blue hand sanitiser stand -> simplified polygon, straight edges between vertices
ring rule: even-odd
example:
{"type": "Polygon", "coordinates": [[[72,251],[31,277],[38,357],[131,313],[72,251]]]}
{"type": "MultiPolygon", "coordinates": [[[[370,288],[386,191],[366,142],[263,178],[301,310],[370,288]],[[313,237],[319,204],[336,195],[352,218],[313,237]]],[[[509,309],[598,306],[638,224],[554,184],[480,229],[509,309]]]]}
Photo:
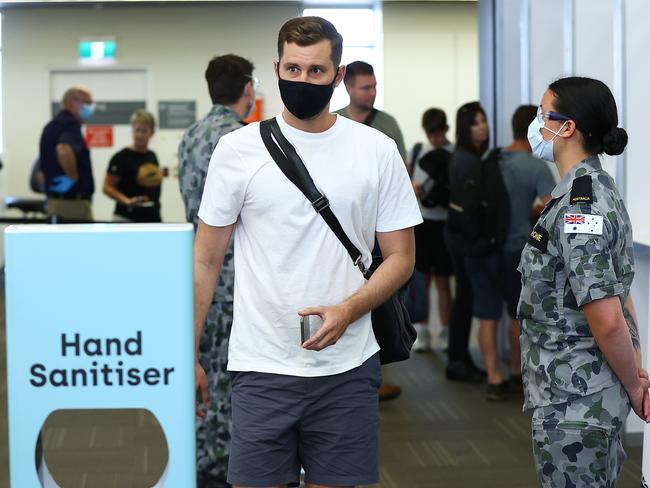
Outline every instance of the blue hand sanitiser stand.
{"type": "Polygon", "coordinates": [[[31,225],[10,227],[5,232],[5,255],[7,326],[7,360],[10,466],[11,487],[40,488],[34,453],[39,431],[49,414],[59,409],[147,409],[156,417],[167,439],[169,459],[163,478],[155,486],[195,488],[195,438],[192,252],[193,231],[191,224],[88,224],[84,225],[31,225]]]}

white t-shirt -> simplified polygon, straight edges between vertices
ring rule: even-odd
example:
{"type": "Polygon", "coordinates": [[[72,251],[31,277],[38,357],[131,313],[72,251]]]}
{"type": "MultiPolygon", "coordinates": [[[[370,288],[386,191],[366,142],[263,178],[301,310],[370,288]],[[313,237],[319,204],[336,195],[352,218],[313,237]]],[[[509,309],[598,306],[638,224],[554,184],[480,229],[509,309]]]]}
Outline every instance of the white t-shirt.
{"type": "MultiPolygon", "coordinates": [[[[433,150],[433,146],[428,142],[424,142],[413,166],[412,181],[416,183],[423,183],[430,177],[421,167],[419,163],[423,156],[433,150]]],[[[427,220],[440,221],[446,221],[448,212],[448,209],[438,206],[430,208],[420,205],[420,208],[423,218],[427,220]]],[[[453,146],[451,143],[441,147],[451,153],[453,150],[453,146]]],[[[408,160],[412,161],[413,148],[409,151],[408,160]]]]}
{"type": "MultiPolygon", "coordinates": [[[[302,349],[298,311],[308,306],[333,305],[343,301],[363,286],[365,280],[338,239],[302,193],[284,175],[267,152],[260,135],[258,122],[222,136],[211,158],[199,213],[200,219],[210,226],[224,226],[236,223],[234,231],[235,288],[234,293],[234,319],[230,338],[228,370],[253,371],[309,377],[337,374],[359,366],[379,349],[372,331],[370,313],[351,324],[337,343],[318,352],[302,349]]],[[[376,232],[387,232],[416,226],[422,220],[406,169],[393,141],[378,131],[340,116],[327,132],[307,133],[288,126],[279,115],[277,120],[283,133],[296,149],[320,191],[329,199],[331,207],[349,238],[362,253],[365,265],[369,265],[376,232]]]]}

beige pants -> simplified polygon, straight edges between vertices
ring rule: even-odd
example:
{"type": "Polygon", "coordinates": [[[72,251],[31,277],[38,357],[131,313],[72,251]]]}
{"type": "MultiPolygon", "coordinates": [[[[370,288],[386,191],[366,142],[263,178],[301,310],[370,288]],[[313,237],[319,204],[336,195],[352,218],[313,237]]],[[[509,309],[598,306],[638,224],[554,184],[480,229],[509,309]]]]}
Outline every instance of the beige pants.
{"type": "Polygon", "coordinates": [[[47,213],[48,217],[55,216],[62,219],[77,221],[93,221],[92,207],[90,200],[71,200],[55,198],[48,198],[47,203],[47,213]]]}

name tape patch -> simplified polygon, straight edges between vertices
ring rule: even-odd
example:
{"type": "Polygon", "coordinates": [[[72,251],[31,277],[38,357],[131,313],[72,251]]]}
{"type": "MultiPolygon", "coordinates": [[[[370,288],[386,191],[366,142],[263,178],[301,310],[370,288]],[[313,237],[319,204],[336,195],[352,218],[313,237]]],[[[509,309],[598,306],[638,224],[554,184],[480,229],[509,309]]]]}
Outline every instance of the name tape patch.
{"type": "Polygon", "coordinates": [[[542,252],[545,253],[547,250],[549,235],[548,231],[539,225],[536,225],[532,232],[530,234],[528,239],[528,243],[542,252]]]}
{"type": "Polygon", "coordinates": [[[564,232],[568,234],[570,233],[585,234],[602,235],[603,229],[603,216],[587,214],[564,214],[564,232]]]}

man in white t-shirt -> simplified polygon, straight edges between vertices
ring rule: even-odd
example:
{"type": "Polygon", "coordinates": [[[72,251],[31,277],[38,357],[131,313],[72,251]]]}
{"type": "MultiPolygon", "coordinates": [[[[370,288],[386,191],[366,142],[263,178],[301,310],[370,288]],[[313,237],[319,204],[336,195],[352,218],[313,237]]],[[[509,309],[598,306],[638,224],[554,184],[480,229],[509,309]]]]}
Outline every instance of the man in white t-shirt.
{"type": "MultiPolygon", "coordinates": [[[[296,149],[320,191],[329,199],[331,208],[351,241],[362,252],[364,264],[369,267],[375,236],[380,244],[385,260],[367,282],[343,246],[303,194],[282,173],[265,148],[256,123],[223,136],[212,155],[199,214],[199,224],[195,244],[195,334],[199,337],[230,235],[234,230],[235,278],[234,317],[230,341],[228,368],[231,372],[233,429],[228,481],[235,486],[283,487],[297,483],[303,466],[307,488],[369,485],[378,482],[378,413],[377,390],[380,380],[378,348],[372,329],[369,311],[384,301],[411,276],[414,264],[413,227],[422,221],[409,178],[394,142],[378,131],[329,112],[329,102],[334,88],[341,82],[346,68],[340,65],[343,40],[331,23],[318,17],[303,17],[290,20],[280,30],[278,41],[279,61],[274,64],[285,109],[276,119],[284,135],[296,149]],[[301,344],[300,316],[321,317],[323,325],[301,344]]],[[[196,362],[197,387],[206,402],[206,380],[200,364],[196,362]]]]}

